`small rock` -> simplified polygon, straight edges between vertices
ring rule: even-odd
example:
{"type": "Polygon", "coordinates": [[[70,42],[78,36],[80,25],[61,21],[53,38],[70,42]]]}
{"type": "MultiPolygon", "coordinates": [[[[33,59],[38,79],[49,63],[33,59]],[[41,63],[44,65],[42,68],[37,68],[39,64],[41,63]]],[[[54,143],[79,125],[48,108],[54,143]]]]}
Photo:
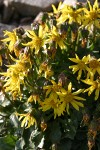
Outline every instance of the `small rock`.
{"type": "Polygon", "coordinates": [[[32,23],[33,20],[32,17],[25,17],[20,20],[20,24],[23,24],[21,25],[26,24],[32,23]]]}
{"type": "MultiPolygon", "coordinates": [[[[86,0],[77,0],[78,2],[85,3],[88,1],[86,0]]],[[[88,0],[91,2],[92,1],[93,3],[93,0],[88,0]]]]}
{"type": "Polygon", "coordinates": [[[3,4],[3,1],[5,0],[0,0],[0,8],[3,4]]]}
{"type": "MultiPolygon", "coordinates": [[[[70,5],[74,7],[76,7],[76,4],[79,3],[83,3],[83,4],[87,2],[87,0],[64,0],[64,3],[68,5],[70,5]]],[[[93,4],[95,0],[89,0],[91,4],[93,4]]],[[[100,0],[97,1],[99,2],[100,0]]]]}
{"type": "Polygon", "coordinates": [[[63,4],[61,5],[65,4],[71,6],[76,7],[77,1],[78,0],[64,0],[63,4]]]}
{"type": "Polygon", "coordinates": [[[14,11],[14,9],[11,4],[8,0],[4,0],[4,4],[3,17],[3,23],[8,23],[14,11]]]}
{"type": "Polygon", "coordinates": [[[56,5],[57,4],[61,1],[64,1],[62,0],[9,0],[10,4],[11,2],[12,7],[14,7],[18,13],[19,13],[24,16],[34,16],[38,14],[39,12],[43,11],[47,11],[47,12],[51,10],[52,9],[51,5],[54,4],[56,5]]]}

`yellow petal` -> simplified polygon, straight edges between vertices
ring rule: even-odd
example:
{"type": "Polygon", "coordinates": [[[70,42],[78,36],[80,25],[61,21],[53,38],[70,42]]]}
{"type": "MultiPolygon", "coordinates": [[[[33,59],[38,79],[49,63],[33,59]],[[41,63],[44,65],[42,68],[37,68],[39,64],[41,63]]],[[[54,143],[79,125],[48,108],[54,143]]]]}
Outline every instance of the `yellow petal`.
{"type": "Polygon", "coordinates": [[[42,38],[43,36],[43,28],[40,24],[39,29],[39,37],[42,38]]]}
{"type": "Polygon", "coordinates": [[[77,81],[78,80],[80,80],[82,73],[82,69],[80,69],[78,73],[77,81]]]}
{"type": "Polygon", "coordinates": [[[87,99],[81,98],[83,97],[74,96],[74,99],[79,100],[85,101],[87,99]]]}
{"type": "Polygon", "coordinates": [[[93,10],[89,0],[87,1],[89,6],[91,12],[93,10]]]}
{"type": "Polygon", "coordinates": [[[98,99],[100,90],[98,89],[96,89],[95,94],[95,100],[97,100],[98,99]]]}
{"type": "Polygon", "coordinates": [[[79,89],[78,91],[74,92],[73,91],[73,95],[77,95],[84,91],[84,89],[79,89]]]}
{"type": "Polygon", "coordinates": [[[77,103],[75,104],[81,107],[84,107],[84,105],[80,102],[74,101],[74,103],[77,103]]]}
{"type": "Polygon", "coordinates": [[[76,63],[77,63],[79,62],[80,61],[75,58],[69,58],[70,60],[76,63]]]}
{"type": "Polygon", "coordinates": [[[72,89],[72,83],[70,82],[68,86],[68,92],[71,93],[72,89]]]}
{"type": "Polygon", "coordinates": [[[76,103],[72,102],[70,102],[75,109],[79,111],[79,107],[76,103]]]}
{"type": "Polygon", "coordinates": [[[57,11],[56,7],[52,4],[53,12],[56,13],[57,13],[57,11]]]}
{"type": "Polygon", "coordinates": [[[26,117],[22,120],[21,125],[21,127],[25,127],[24,126],[27,122],[27,118],[26,117]]]}
{"type": "Polygon", "coordinates": [[[93,10],[97,10],[99,7],[98,0],[95,0],[93,7],[93,10]]]}
{"type": "Polygon", "coordinates": [[[59,92],[55,92],[60,96],[65,97],[66,95],[66,93],[59,92]]]}

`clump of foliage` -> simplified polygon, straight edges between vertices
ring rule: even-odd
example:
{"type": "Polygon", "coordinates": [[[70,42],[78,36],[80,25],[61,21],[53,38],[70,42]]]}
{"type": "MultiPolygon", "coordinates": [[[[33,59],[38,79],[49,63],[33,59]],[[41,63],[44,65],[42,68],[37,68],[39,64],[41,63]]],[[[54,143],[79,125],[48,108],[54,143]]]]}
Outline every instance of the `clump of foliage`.
{"type": "Polygon", "coordinates": [[[57,9],[53,4],[53,13],[44,13],[42,20],[38,23],[33,23],[31,30],[25,30],[21,27],[13,30],[12,32],[4,31],[5,38],[1,40],[0,53],[0,63],[1,67],[0,72],[1,77],[0,80],[0,114],[1,118],[0,125],[0,132],[1,140],[3,139],[6,141],[9,136],[15,144],[15,149],[20,150],[24,149],[29,150],[33,149],[36,150],[42,149],[43,150],[79,150],[77,149],[85,150],[100,149],[100,76],[100,8],[97,0],[96,0],[92,6],[88,0],[85,6],[79,4],[75,7],[69,6],[64,3],[60,3],[57,9]]]}

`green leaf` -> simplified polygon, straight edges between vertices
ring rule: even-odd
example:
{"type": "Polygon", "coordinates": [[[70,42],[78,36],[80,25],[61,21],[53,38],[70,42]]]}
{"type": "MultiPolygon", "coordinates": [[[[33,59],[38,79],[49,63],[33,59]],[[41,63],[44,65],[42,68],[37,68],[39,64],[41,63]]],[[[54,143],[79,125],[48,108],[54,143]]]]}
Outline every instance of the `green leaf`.
{"type": "Polygon", "coordinates": [[[17,138],[11,135],[8,135],[8,136],[1,138],[0,139],[0,150],[4,150],[2,149],[7,150],[13,150],[15,146],[16,139],[17,138]]]}
{"type": "Polygon", "coordinates": [[[67,139],[63,139],[60,144],[58,144],[57,150],[71,150],[72,141],[66,138],[67,139]]]}
{"type": "Polygon", "coordinates": [[[53,144],[54,143],[59,142],[61,138],[61,132],[60,128],[59,123],[55,121],[55,122],[52,123],[51,129],[50,138],[53,144]]]}
{"type": "MultiPolygon", "coordinates": [[[[42,148],[44,143],[43,142],[44,136],[43,138],[43,133],[38,131],[37,129],[36,129],[32,131],[31,136],[31,143],[33,143],[33,146],[35,145],[36,149],[38,147],[41,147],[42,148]]],[[[32,145],[32,144],[31,144],[31,145],[32,145]]]]}
{"type": "Polygon", "coordinates": [[[22,137],[16,142],[15,149],[16,150],[23,150],[24,146],[25,146],[25,142],[23,137],[22,137]]]}
{"type": "Polygon", "coordinates": [[[10,119],[11,123],[15,126],[14,127],[18,128],[19,126],[19,121],[15,114],[11,114],[10,119]]]}

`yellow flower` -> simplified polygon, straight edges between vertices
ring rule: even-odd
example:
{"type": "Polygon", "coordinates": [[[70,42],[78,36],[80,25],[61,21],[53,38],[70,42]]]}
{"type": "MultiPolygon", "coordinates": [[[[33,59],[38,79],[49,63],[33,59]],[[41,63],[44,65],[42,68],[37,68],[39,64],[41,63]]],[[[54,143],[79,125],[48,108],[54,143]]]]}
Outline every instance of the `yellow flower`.
{"type": "Polygon", "coordinates": [[[66,21],[68,21],[70,25],[72,22],[76,22],[80,24],[81,24],[82,18],[82,14],[81,16],[82,9],[81,8],[76,10],[72,8],[72,7],[65,4],[62,8],[61,12],[62,12],[61,16],[57,19],[58,25],[64,23],[66,21]]]}
{"type": "Polygon", "coordinates": [[[83,20],[83,25],[89,29],[90,29],[91,26],[94,25],[98,28],[100,28],[100,11],[99,7],[98,0],[95,0],[93,7],[91,5],[89,0],[88,2],[89,10],[88,10],[85,8],[83,9],[85,14],[83,20]]]}
{"type": "Polygon", "coordinates": [[[60,2],[57,9],[56,8],[53,4],[52,6],[54,14],[56,14],[60,12],[61,8],[62,2],[60,2]]]}
{"type": "Polygon", "coordinates": [[[50,92],[57,92],[61,90],[62,89],[62,85],[59,81],[58,84],[53,80],[51,80],[52,85],[48,85],[43,87],[44,90],[48,90],[46,91],[46,95],[47,97],[49,93],[50,95],[50,92]]]}
{"type": "Polygon", "coordinates": [[[13,52],[15,49],[15,44],[18,38],[17,37],[15,30],[13,32],[5,31],[3,32],[5,33],[4,36],[9,36],[1,41],[5,42],[8,42],[8,48],[10,52],[13,52]]]}
{"type": "Polygon", "coordinates": [[[89,62],[89,68],[90,72],[88,73],[92,76],[89,77],[94,77],[94,76],[96,72],[100,75],[100,59],[98,59],[91,57],[90,61],[89,62]]]}
{"type": "Polygon", "coordinates": [[[34,103],[39,102],[40,102],[40,99],[38,94],[34,94],[30,96],[27,101],[29,103],[36,102],[34,103]]]}
{"type": "Polygon", "coordinates": [[[20,85],[23,84],[24,84],[24,77],[26,77],[28,73],[29,68],[30,70],[31,65],[29,57],[25,57],[24,55],[18,60],[17,60],[11,57],[13,60],[14,61],[17,63],[15,64],[7,66],[9,67],[7,71],[8,72],[2,73],[0,73],[0,74],[5,76],[6,77],[5,80],[6,81],[5,86],[4,84],[5,90],[6,92],[10,91],[11,92],[14,99],[16,99],[16,96],[19,95],[21,96],[21,92],[20,85]]]}
{"type": "Polygon", "coordinates": [[[58,85],[55,81],[51,80],[52,85],[44,86],[43,89],[46,90],[47,90],[46,93],[46,97],[44,101],[45,102],[41,102],[41,109],[44,111],[48,111],[46,110],[53,109],[54,111],[54,118],[56,118],[56,116],[61,116],[63,114],[64,110],[63,104],[61,102],[57,93],[58,92],[59,92],[62,88],[63,90],[62,85],[59,81],[58,83],[58,85]]]}
{"type": "Polygon", "coordinates": [[[31,113],[27,113],[27,114],[19,114],[19,113],[16,113],[17,116],[21,116],[19,117],[19,122],[21,120],[23,121],[21,122],[21,127],[29,128],[30,126],[37,125],[36,119],[32,115],[31,113]],[[23,119],[23,120],[22,120],[23,119]]]}
{"type": "Polygon", "coordinates": [[[45,32],[44,34],[45,29],[43,29],[43,28],[40,24],[38,32],[38,36],[35,32],[35,31],[28,30],[26,34],[27,34],[27,35],[31,40],[31,41],[27,43],[23,43],[24,46],[29,46],[31,49],[32,50],[36,49],[35,50],[35,54],[39,54],[38,53],[41,47],[43,47],[45,43],[45,32]]]}
{"type": "Polygon", "coordinates": [[[90,87],[85,90],[84,91],[84,92],[88,92],[88,96],[90,96],[93,92],[95,89],[95,98],[93,99],[97,100],[99,98],[100,86],[100,77],[94,81],[93,78],[84,80],[82,80],[84,83],[90,85],[90,87]]]}
{"type": "Polygon", "coordinates": [[[78,101],[84,101],[85,99],[81,97],[77,96],[79,94],[84,90],[80,89],[77,91],[72,93],[72,83],[70,82],[68,86],[68,88],[66,91],[64,88],[60,87],[59,88],[55,82],[54,83],[53,87],[50,87],[50,84],[47,88],[47,86],[43,88],[45,89],[48,89],[46,93],[46,97],[44,101],[43,103],[42,101],[41,107],[43,111],[46,111],[52,108],[54,111],[54,118],[56,118],[56,116],[60,116],[64,114],[63,113],[65,112],[65,109],[69,115],[69,104],[70,104],[77,110],[79,110],[79,107],[83,107],[84,105],[80,102],[78,101]]]}
{"type": "Polygon", "coordinates": [[[59,97],[58,96],[55,92],[51,92],[51,95],[50,93],[49,98],[45,98],[44,102],[41,103],[42,108],[41,106],[42,111],[46,111],[50,109],[53,109],[54,111],[54,118],[56,118],[56,116],[60,116],[64,114],[63,113],[64,110],[60,101],[59,102],[59,97]]]}
{"type": "Polygon", "coordinates": [[[89,71],[89,69],[87,65],[89,61],[90,57],[90,55],[86,56],[85,56],[81,59],[79,59],[79,58],[76,53],[76,58],[69,58],[71,61],[77,63],[76,65],[69,66],[70,69],[72,69],[74,75],[78,70],[78,75],[77,80],[81,80],[80,79],[82,75],[82,71],[84,71],[85,73],[86,70],[89,71]]]}
{"type": "Polygon", "coordinates": [[[44,72],[44,77],[47,78],[52,76],[53,74],[53,70],[52,72],[51,66],[49,66],[47,62],[44,62],[40,65],[39,70],[39,74],[43,74],[44,72]]]}
{"type": "Polygon", "coordinates": [[[70,82],[68,86],[68,90],[63,91],[65,90],[62,91],[62,90],[59,92],[56,93],[60,96],[61,103],[62,101],[63,111],[65,108],[67,112],[69,115],[69,105],[71,104],[75,109],[79,111],[79,107],[84,107],[84,105],[79,101],[85,101],[85,99],[76,95],[81,94],[79,93],[83,92],[83,89],[79,89],[79,90],[72,93],[72,83],[70,82]]]}
{"type": "MultiPolygon", "coordinates": [[[[14,101],[19,94],[21,96],[21,94],[20,84],[23,84],[23,80],[22,79],[21,81],[17,75],[12,75],[12,77],[7,77],[10,79],[6,79],[6,81],[5,86],[4,84],[5,90],[7,93],[9,90],[12,94],[14,101]]],[[[7,74],[3,74],[6,76],[7,76],[7,74]]],[[[10,76],[9,73],[8,76],[10,76]]],[[[22,97],[20,97],[20,98],[21,98],[22,97]]]]}
{"type": "Polygon", "coordinates": [[[58,45],[61,49],[65,49],[66,47],[65,41],[66,37],[64,36],[63,35],[63,34],[58,32],[57,28],[54,26],[53,26],[52,30],[51,30],[49,34],[48,32],[48,39],[46,40],[48,43],[51,42],[55,42],[55,45],[56,49],[58,45]]]}

